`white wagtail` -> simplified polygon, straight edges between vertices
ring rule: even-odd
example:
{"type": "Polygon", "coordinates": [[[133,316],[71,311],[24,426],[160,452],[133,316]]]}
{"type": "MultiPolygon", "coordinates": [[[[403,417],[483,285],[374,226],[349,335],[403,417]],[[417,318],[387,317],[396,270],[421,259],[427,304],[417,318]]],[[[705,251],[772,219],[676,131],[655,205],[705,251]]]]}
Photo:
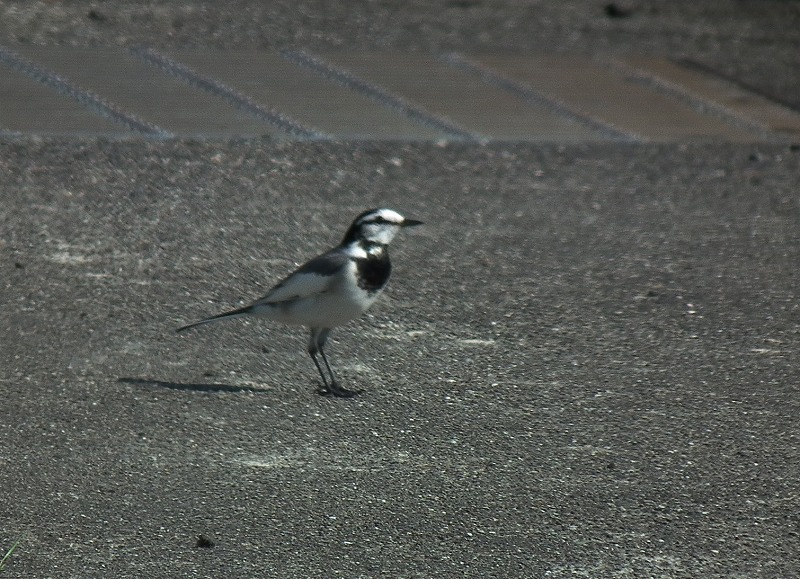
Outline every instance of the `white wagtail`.
{"type": "Polygon", "coordinates": [[[347,397],[355,396],[359,391],[348,390],[339,385],[324,352],[324,347],[331,330],[359,317],[375,302],[387,283],[392,270],[387,247],[402,227],[421,225],[420,221],[405,218],[395,211],[383,208],[368,210],[356,217],[339,245],[305,263],[275,286],[263,297],[250,305],[189,324],[177,329],[178,333],[196,326],[220,320],[246,316],[257,316],[290,324],[307,326],[312,330],[307,349],[322,378],[323,386],[319,393],[347,397]],[[317,358],[317,353],[321,356],[328,373],[327,378],[317,358]]]}

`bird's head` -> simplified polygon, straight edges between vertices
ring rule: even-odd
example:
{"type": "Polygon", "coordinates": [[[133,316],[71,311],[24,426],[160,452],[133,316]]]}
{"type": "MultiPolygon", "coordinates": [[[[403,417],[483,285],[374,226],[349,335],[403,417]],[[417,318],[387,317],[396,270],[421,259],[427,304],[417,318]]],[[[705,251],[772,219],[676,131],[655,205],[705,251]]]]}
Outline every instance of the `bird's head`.
{"type": "Polygon", "coordinates": [[[363,242],[376,245],[388,245],[401,228],[412,226],[421,225],[421,221],[406,218],[391,209],[381,208],[366,211],[357,216],[344,237],[343,244],[349,244],[357,242],[363,242]]]}

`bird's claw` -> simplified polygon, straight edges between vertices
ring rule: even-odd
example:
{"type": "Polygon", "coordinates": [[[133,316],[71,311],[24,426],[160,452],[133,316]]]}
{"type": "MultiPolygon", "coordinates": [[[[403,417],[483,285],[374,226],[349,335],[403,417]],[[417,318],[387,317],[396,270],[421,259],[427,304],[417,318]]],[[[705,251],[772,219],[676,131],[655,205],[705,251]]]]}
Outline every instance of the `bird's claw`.
{"type": "Polygon", "coordinates": [[[337,382],[332,382],[329,384],[324,386],[317,391],[322,396],[331,396],[346,398],[351,398],[363,393],[363,390],[352,390],[341,387],[337,382]]]}

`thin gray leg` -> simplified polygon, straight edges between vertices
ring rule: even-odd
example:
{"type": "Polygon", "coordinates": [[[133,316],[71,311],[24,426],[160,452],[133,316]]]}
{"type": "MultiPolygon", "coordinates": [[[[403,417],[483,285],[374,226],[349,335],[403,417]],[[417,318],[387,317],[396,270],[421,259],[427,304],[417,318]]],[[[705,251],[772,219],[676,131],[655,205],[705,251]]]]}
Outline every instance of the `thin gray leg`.
{"type": "Polygon", "coordinates": [[[361,393],[361,391],[350,390],[340,386],[330,365],[324,351],[324,346],[331,329],[319,329],[313,328],[309,345],[309,352],[323,379],[324,389],[319,392],[323,395],[331,394],[338,397],[352,397],[361,393]],[[326,368],[330,377],[330,381],[326,381],[323,371],[316,358],[317,352],[321,355],[326,368]]]}

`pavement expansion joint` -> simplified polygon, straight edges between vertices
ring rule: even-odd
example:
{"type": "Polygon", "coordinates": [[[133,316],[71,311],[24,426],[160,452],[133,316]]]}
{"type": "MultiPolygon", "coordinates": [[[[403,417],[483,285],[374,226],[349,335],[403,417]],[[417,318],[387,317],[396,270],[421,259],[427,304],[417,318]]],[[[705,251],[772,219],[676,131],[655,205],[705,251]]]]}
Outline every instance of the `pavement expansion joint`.
{"type": "Polygon", "coordinates": [[[159,127],[121,109],[97,94],[81,88],[55,72],[34,63],[12,50],[0,44],[0,61],[9,67],[54,90],[58,93],[81,104],[99,115],[121,124],[134,131],[150,136],[162,138],[171,136],[169,132],[159,127]]]}
{"type": "Polygon", "coordinates": [[[239,109],[243,110],[276,127],[290,135],[300,139],[329,139],[329,135],[308,127],[281,112],[264,106],[254,101],[246,95],[213,78],[206,77],[188,66],[172,59],[150,48],[142,47],[133,47],[131,53],[151,65],[188,83],[223,99],[239,109]]]}
{"type": "Polygon", "coordinates": [[[487,141],[486,137],[464,129],[452,121],[433,114],[421,107],[417,106],[398,96],[357,76],[346,70],[333,66],[322,59],[303,50],[284,50],[280,53],[290,61],[300,66],[307,67],[328,79],[338,83],[354,91],[365,95],[385,106],[395,110],[416,121],[441,131],[451,138],[470,141],[487,141]]]}
{"type": "Polygon", "coordinates": [[[517,82],[505,76],[492,68],[471,60],[463,55],[454,52],[441,55],[442,61],[471,74],[477,75],[484,82],[516,95],[525,101],[537,106],[547,108],[569,120],[583,125],[606,136],[610,139],[625,142],[638,142],[642,141],[640,136],[625,131],[568,106],[559,99],[536,90],[528,84],[517,82]]]}

